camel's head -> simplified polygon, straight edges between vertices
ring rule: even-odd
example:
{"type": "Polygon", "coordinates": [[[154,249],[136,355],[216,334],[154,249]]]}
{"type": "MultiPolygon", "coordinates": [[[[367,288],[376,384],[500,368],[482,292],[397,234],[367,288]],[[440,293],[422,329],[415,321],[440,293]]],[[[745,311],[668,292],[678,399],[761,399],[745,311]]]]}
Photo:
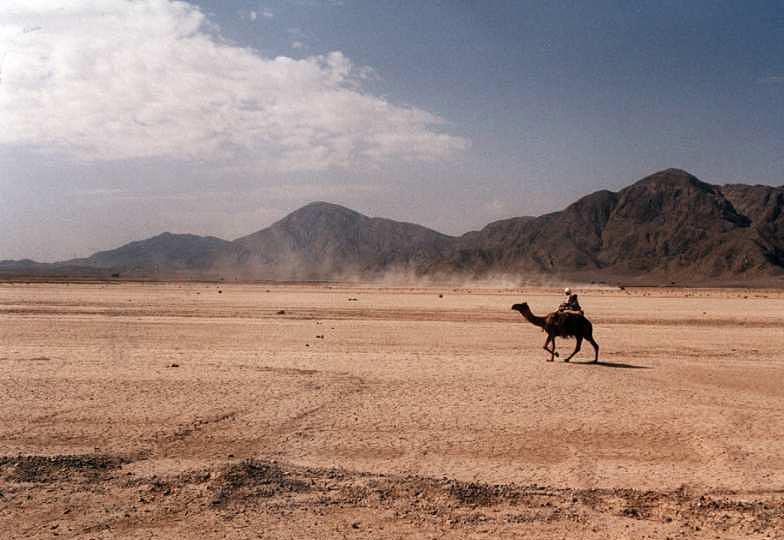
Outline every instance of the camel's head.
{"type": "Polygon", "coordinates": [[[525,311],[529,310],[528,304],[524,302],[522,303],[514,304],[511,309],[517,311],[521,313],[525,311]]]}

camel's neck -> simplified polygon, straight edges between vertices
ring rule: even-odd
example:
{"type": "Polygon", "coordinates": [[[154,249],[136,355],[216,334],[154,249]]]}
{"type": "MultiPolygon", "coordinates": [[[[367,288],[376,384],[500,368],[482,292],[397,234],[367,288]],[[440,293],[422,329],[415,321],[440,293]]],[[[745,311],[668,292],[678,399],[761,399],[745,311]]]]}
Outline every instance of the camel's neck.
{"type": "Polygon", "coordinates": [[[540,317],[535,315],[528,309],[521,309],[520,312],[524,318],[533,324],[542,328],[545,328],[546,324],[546,320],[544,317],[540,317]]]}

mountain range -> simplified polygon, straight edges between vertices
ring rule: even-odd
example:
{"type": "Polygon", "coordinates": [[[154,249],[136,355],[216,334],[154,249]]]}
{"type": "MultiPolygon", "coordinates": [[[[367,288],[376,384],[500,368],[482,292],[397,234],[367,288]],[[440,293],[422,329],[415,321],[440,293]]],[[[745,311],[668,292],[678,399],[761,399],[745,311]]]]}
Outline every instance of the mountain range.
{"type": "Polygon", "coordinates": [[[516,217],[491,223],[482,229],[459,236],[449,236],[416,224],[366,216],[333,203],[317,202],[306,205],[267,228],[232,241],[192,235],[166,233],[83,258],[55,263],[37,263],[33,261],[0,261],[0,275],[81,276],[106,277],[271,280],[374,280],[394,274],[402,279],[425,278],[432,280],[505,278],[530,283],[570,280],[612,283],[683,284],[784,285],[784,186],[709,184],[682,170],[669,168],[646,177],[617,192],[603,190],[587,195],[560,211],[536,217],[516,217]]]}

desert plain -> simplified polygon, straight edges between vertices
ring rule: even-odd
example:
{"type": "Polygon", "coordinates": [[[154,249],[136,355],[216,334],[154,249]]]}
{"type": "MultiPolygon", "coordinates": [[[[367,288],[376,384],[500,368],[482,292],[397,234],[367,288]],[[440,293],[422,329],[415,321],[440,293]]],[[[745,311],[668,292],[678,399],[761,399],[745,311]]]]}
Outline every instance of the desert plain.
{"type": "MultiPolygon", "coordinates": [[[[509,307],[525,299],[535,314],[546,314],[563,299],[557,288],[416,287],[346,284],[285,284],[100,282],[96,283],[0,283],[0,536],[7,539],[48,538],[248,538],[784,538],[784,291],[755,289],[577,288],[601,349],[598,365],[589,344],[569,363],[545,361],[544,334],[509,307]]],[[[557,340],[562,359],[575,341],[557,340]]]]}

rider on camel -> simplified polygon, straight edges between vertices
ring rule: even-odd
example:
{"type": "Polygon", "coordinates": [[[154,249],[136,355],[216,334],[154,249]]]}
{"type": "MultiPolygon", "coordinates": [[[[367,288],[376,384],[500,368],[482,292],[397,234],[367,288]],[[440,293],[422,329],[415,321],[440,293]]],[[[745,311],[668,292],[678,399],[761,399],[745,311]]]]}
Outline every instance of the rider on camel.
{"type": "Polygon", "coordinates": [[[564,289],[564,293],[567,297],[567,301],[561,304],[558,309],[559,312],[566,311],[573,311],[578,313],[583,314],[583,310],[579,304],[577,297],[578,295],[569,288],[564,289]]]}

